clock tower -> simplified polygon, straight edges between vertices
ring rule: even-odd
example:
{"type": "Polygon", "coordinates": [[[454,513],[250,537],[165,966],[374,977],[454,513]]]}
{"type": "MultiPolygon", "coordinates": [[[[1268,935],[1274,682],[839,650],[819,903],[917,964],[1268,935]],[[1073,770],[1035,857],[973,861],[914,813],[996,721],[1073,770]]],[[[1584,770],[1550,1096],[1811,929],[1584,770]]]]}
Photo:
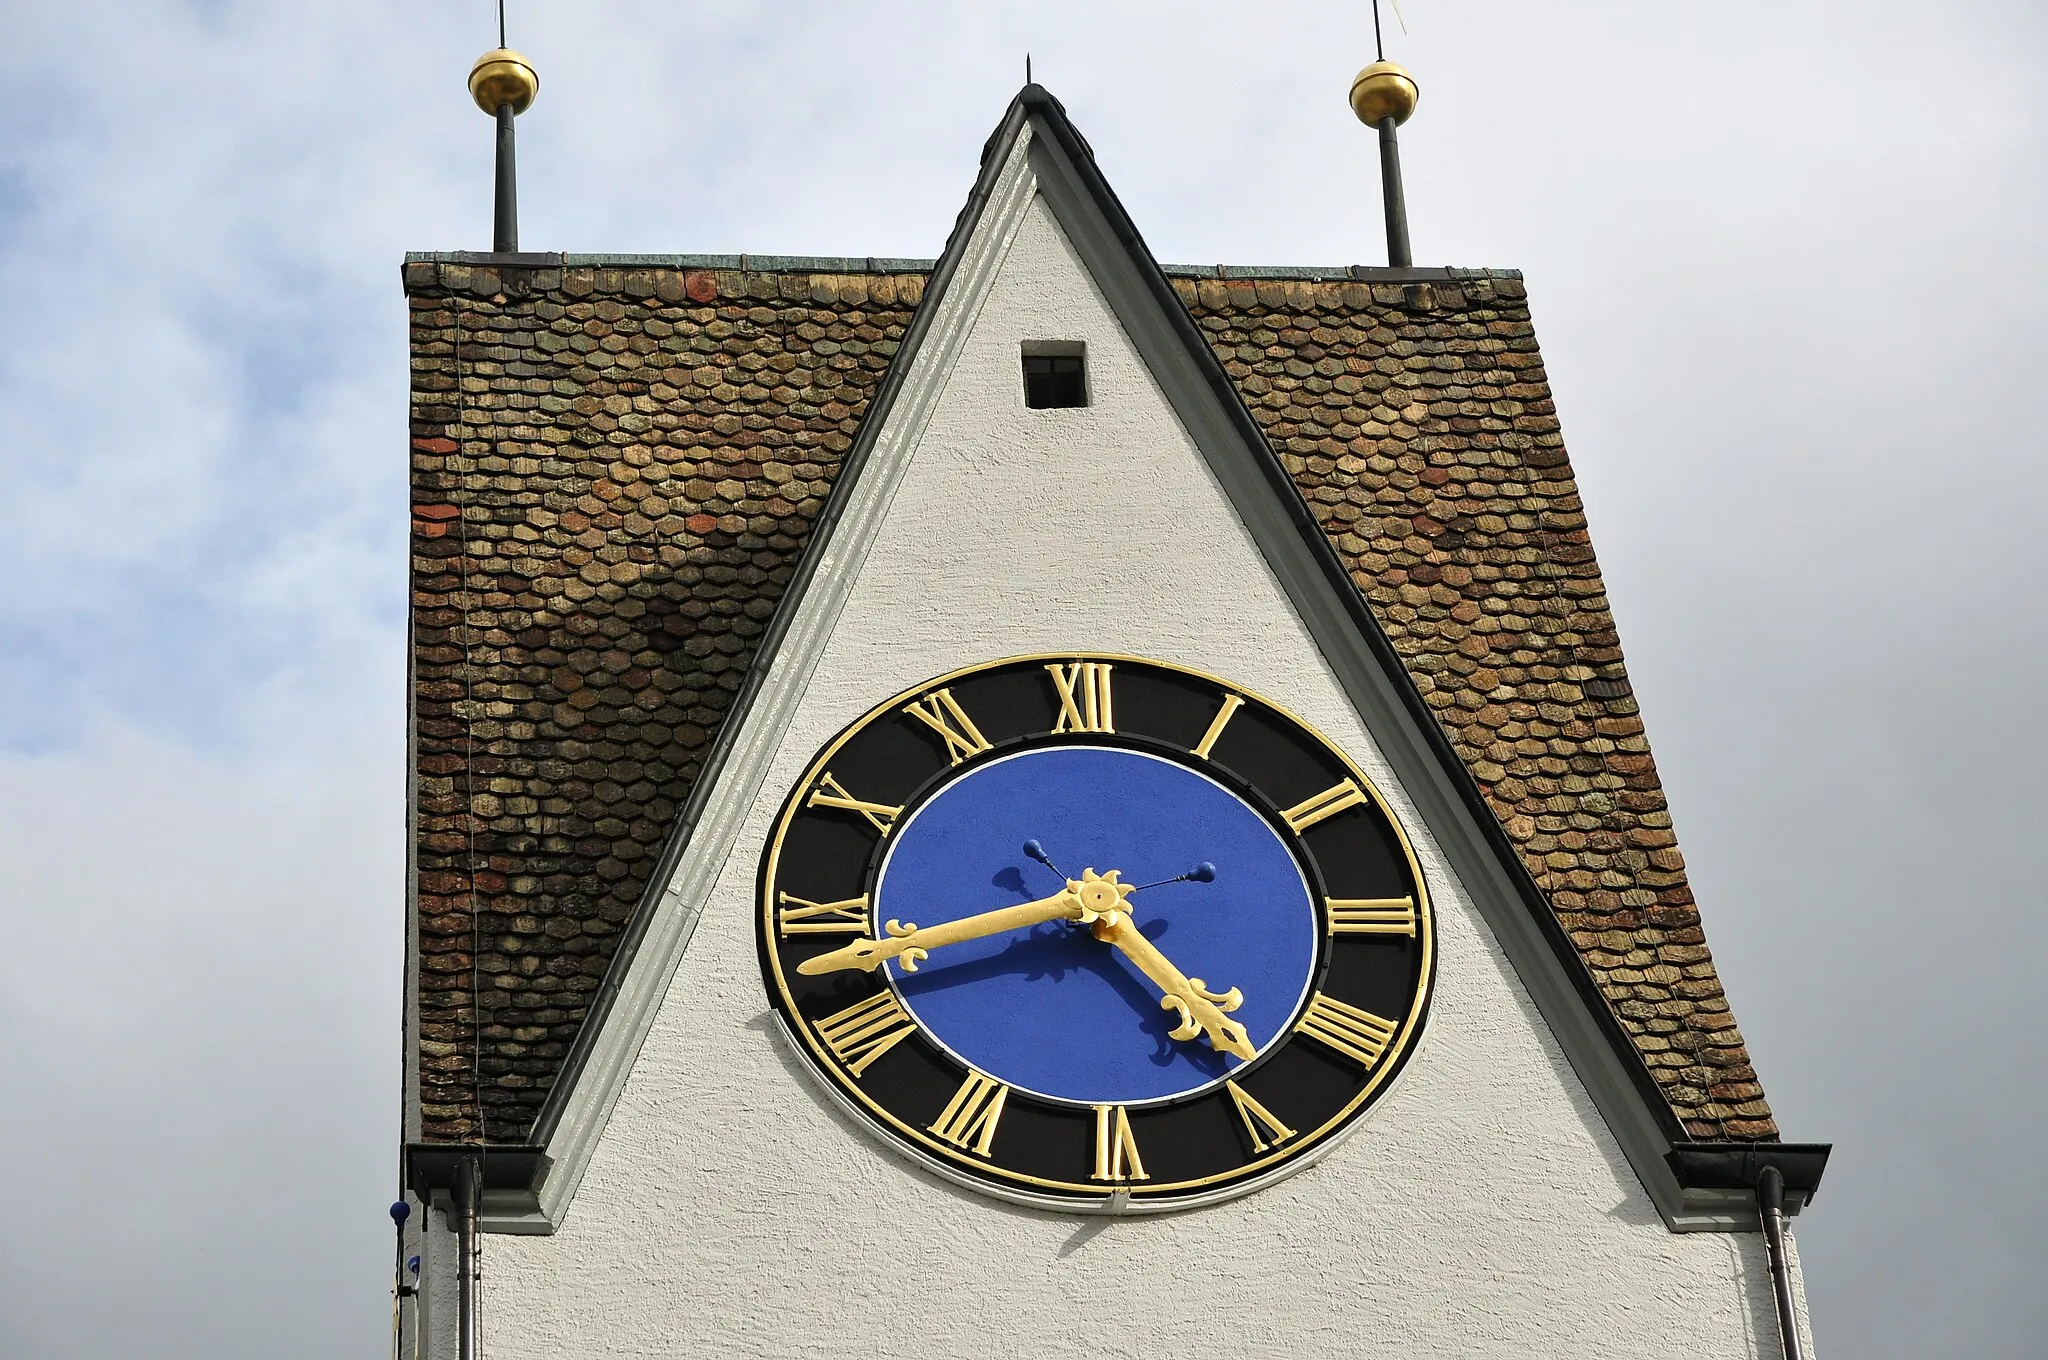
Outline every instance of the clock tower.
{"type": "MultiPolygon", "coordinates": [[[[1001,116],[940,259],[417,253],[403,267],[412,339],[412,890],[400,1344],[421,1356],[1137,1354],[1182,1346],[1251,1355],[1775,1357],[1806,1344],[1802,1291],[1785,1219],[1813,1197],[1826,1147],[1781,1143],[1709,954],[1627,676],[1517,273],[1409,265],[1394,134],[1415,104],[1407,73],[1380,62],[1352,90],[1385,155],[1389,267],[1183,267],[1155,262],[1060,102],[1028,84],[1001,116]]],[[[500,128],[500,247],[516,247],[509,158],[520,89],[492,95],[500,128]]]]}

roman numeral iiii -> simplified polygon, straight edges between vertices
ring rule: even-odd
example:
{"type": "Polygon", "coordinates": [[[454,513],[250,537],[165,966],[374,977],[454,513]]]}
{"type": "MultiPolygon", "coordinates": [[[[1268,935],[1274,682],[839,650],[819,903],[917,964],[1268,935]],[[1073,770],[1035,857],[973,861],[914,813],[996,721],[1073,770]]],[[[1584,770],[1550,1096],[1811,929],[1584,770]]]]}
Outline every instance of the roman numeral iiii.
{"type": "Polygon", "coordinates": [[[1297,1027],[1297,1033],[1314,1039],[1370,1069],[1375,1065],[1396,1033],[1397,1023],[1316,992],[1297,1027]]]}

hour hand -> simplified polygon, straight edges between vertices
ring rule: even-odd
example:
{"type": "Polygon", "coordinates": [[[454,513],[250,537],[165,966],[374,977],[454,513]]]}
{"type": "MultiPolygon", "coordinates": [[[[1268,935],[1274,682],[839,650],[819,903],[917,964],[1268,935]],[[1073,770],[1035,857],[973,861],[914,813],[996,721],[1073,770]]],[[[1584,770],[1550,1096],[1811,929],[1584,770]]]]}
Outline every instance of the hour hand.
{"type": "Polygon", "coordinates": [[[901,958],[901,968],[912,973],[933,948],[1034,926],[1051,920],[1084,920],[1088,914],[1081,895],[1072,885],[1053,896],[924,928],[890,919],[885,925],[883,934],[875,938],[863,939],[803,961],[796,970],[801,974],[814,975],[853,969],[872,971],[887,960],[901,958]]]}
{"type": "Polygon", "coordinates": [[[1172,1038],[1186,1040],[1202,1034],[1211,1047],[1248,1061],[1256,1055],[1243,1025],[1224,1014],[1241,1006],[1243,994],[1234,987],[1223,993],[1210,992],[1200,979],[1190,979],[1182,973],[1139,930],[1126,912],[1096,921],[1092,927],[1095,937],[1121,950],[1163,993],[1161,1008],[1177,1012],[1180,1023],[1169,1033],[1172,1038]]]}

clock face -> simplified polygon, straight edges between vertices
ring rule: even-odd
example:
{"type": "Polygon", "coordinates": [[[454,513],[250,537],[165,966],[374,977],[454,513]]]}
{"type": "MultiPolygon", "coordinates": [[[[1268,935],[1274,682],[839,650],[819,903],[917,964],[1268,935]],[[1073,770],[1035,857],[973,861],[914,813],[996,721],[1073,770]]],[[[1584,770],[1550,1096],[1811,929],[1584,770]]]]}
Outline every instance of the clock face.
{"type": "Polygon", "coordinates": [[[1434,956],[1431,906],[1407,840],[1373,785],[1341,752],[1285,710],[1228,681],[1154,661],[1110,654],[1012,658],[942,676],[879,705],[826,746],[784,803],[763,861],[758,936],[767,990],[804,1055],[848,1107],[886,1138],[950,1177],[1016,1200],[1073,1207],[1173,1208],[1214,1200],[1280,1176],[1365,1111],[1404,1064],[1424,1019],[1434,956]]]}

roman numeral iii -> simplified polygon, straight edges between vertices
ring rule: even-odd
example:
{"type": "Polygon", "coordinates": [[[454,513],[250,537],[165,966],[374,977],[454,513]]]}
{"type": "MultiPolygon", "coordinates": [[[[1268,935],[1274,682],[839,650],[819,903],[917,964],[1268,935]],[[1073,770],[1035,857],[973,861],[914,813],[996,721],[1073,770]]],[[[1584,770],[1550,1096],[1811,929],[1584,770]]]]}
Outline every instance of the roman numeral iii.
{"type": "Polygon", "coordinates": [[[1330,932],[1334,934],[1377,934],[1416,937],[1418,930],[1417,908],[1413,897],[1377,899],[1327,899],[1325,903],[1330,932]]]}
{"type": "Polygon", "coordinates": [[[942,1140],[986,1158],[989,1154],[1009,1088],[978,1072],[971,1072],[935,1122],[927,1127],[942,1140]]]}
{"type": "Polygon", "coordinates": [[[778,923],[781,936],[810,933],[844,933],[861,934],[865,932],[868,907],[868,896],[826,903],[811,902],[783,890],[778,898],[778,923]]]}
{"type": "Polygon", "coordinates": [[[1078,662],[1066,665],[1056,663],[1045,666],[1053,680],[1061,708],[1053,730],[1055,734],[1069,731],[1114,734],[1111,679],[1112,665],[1098,662],[1078,662]]]}
{"type": "Polygon", "coordinates": [[[902,812],[901,807],[884,805],[855,798],[827,771],[807,798],[807,806],[835,808],[855,812],[866,818],[881,834],[887,835],[892,828],[894,819],[902,812]]]}
{"type": "Polygon", "coordinates": [[[902,711],[917,719],[940,736],[945,743],[950,761],[955,765],[992,747],[947,689],[940,688],[921,700],[907,704],[902,711]]]}
{"type": "Polygon", "coordinates": [[[1226,1081],[1225,1086],[1244,1124],[1255,1153],[1262,1153],[1296,1136],[1296,1131],[1286,1126],[1233,1081],[1226,1081]]]}
{"type": "Polygon", "coordinates": [[[1366,795],[1353,780],[1346,780],[1284,811],[1281,815],[1288,825],[1297,835],[1326,819],[1352,807],[1365,804],[1369,801],[1366,795]]]}
{"type": "Polygon", "coordinates": [[[916,1030],[917,1024],[903,1009],[893,992],[882,991],[815,1023],[818,1034],[830,1050],[856,1078],[888,1051],[916,1030]]]}
{"type": "Polygon", "coordinates": [[[1316,992],[1297,1027],[1297,1033],[1315,1039],[1369,1069],[1375,1065],[1396,1033],[1397,1023],[1316,992]]]}
{"type": "Polygon", "coordinates": [[[1149,1180],[1132,1134],[1126,1109],[1122,1106],[1095,1105],[1096,1123],[1094,1169],[1089,1179],[1107,1182],[1120,1182],[1149,1180]]]}

